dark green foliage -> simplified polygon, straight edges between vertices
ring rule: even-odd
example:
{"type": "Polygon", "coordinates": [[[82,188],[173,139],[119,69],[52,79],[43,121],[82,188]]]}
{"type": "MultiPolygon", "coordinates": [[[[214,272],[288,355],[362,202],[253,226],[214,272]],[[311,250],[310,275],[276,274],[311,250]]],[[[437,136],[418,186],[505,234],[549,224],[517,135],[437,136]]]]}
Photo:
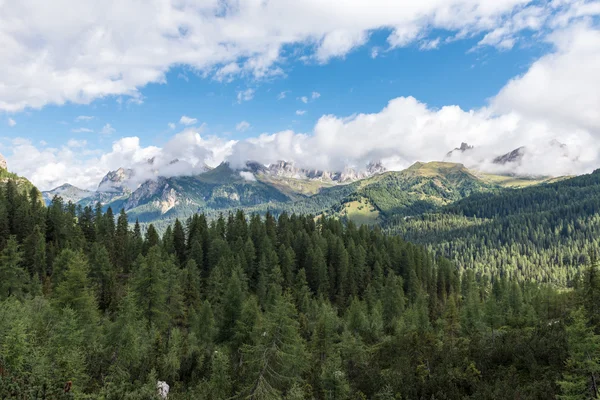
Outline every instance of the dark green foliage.
{"type": "MultiPolygon", "coordinates": [[[[593,398],[598,377],[598,352],[600,281],[594,264],[573,277],[573,289],[557,288],[493,269],[460,269],[444,258],[436,259],[426,249],[376,230],[333,219],[282,213],[278,218],[268,213],[263,217],[236,212],[210,220],[197,214],[184,223],[177,222],[160,237],[154,227],[129,226],[127,214],[72,206],[57,198],[46,208],[35,208],[29,196],[13,189],[0,191],[0,398],[70,398],[148,399],[156,395],[156,380],[165,380],[171,387],[169,399],[506,399],[593,398]],[[72,381],[72,395],[63,394],[65,382],[72,381]],[[11,215],[7,210],[29,210],[11,215]]],[[[458,170],[455,183],[465,181],[458,170]]]]}

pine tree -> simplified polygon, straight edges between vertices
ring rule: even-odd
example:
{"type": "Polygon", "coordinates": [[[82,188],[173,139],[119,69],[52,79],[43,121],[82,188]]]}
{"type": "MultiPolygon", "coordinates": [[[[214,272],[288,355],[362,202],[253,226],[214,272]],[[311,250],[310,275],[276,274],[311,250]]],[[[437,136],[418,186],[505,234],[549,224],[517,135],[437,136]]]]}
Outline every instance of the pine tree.
{"type": "Polygon", "coordinates": [[[243,279],[243,272],[239,267],[233,270],[230,278],[227,284],[221,303],[223,306],[223,315],[220,327],[220,338],[222,341],[226,341],[230,339],[234,333],[237,321],[241,314],[242,305],[244,300],[243,279]]]}
{"type": "Polygon", "coordinates": [[[186,235],[183,226],[179,220],[180,219],[176,219],[174,224],[173,233],[173,245],[175,252],[177,258],[180,265],[183,266],[185,265],[186,255],[187,251],[186,250],[186,235]]]}
{"type": "Polygon", "coordinates": [[[88,276],[89,272],[89,268],[86,257],[81,253],[75,253],[75,256],[70,259],[67,265],[61,282],[57,285],[54,293],[56,302],[59,309],[67,307],[73,311],[81,322],[82,327],[92,328],[97,321],[97,305],[88,276]]]}
{"type": "Polygon", "coordinates": [[[44,235],[37,224],[30,235],[25,240],[23,247],[24,264],[28,267],[30,275],[41,282],[46,277],[46,244],[44,235]]]}
{"type": "Polygon", "coordinates": [[[298,331],[297,314],[291,300],[288,296],[281,296],[266,314],[262,324],[257,327],[254,334],[257,339],[255,344],[243,346],[243,351],[247,370],[244,374],[247,378],[247,383],[241,393],[243,397],[251,399],[269,399],[278,398],[289,389],[292,385],[300,380],[302,373],[307,369],[307,359],[304,342],[298,331]]]}
{"type": "Polygon", "coordinates": [[[588,320],[583,309],[579,308],[571,314],[572,321],[567,328],[568,341],[569,347],[569,357],[566,364],[566,370],[563,376],[563,380],[558,382],[562,392],[559,398],[566,400],[585,399],[596,399],[599,397],[600,361],[600,336],[595,334],[592,328],[587,326],[588,320]]]}
{"type": "Polygon", "coordinates": [[[166,324],[165,306],[166,292],[166,284],[163,269],[161,251],[159,247],[155,246],[149,249],[146,259],[140,256],[136,262],[136,266],[133,281],[133,288],[136,294],[139,307],[148,327],[155,326],[159,329],[165,328],[166,324]]]}
{"type": "Polygon", "coordinates": [[[15,236],[10,236],[5,247],[0,254],[0,300],[4,299],[12,295],[18,297],[22,296],[24,290],[27,284],[27,276],[20,266],[23,256],[19,245],[15,236]]]}
{"type": "Polygon", "coordinates": [[[109,257],[108,251],[102,244],[94,243],[91,248],[89,258],[90,272],[90,276],[99,304],[100,309],[104,311],[109,309],[115,311],[115,306],[118,302],[117,272],[109,257]]]}
{"type": "Polygon", "coordinates": [[[405,299],[403,287],[403,282],[402,278],[395,275],[393,271],[390,270],[386,279],[382,294],[383,318],[385,325],[385,329],[390,333],[392,332],[396,325],[398,319],[404,310],[405,306],[405,299]]]}
{"type": "Polygon", "coordinates": [[[345,400],[349,398],[350,392],[350,385],[347,379],[347,377],[342,367],[341,359],[339,354],[335,354],[334,356],[328,358],[322,367],[320,379],[323,390],[323,398],[327,400],[345,400]]]}
{"type": "Polygon", "coordinates": [[[129,271],[131,261],[129,252],[130,248],[129,243],[128,217],[124,209],[121,209],[117,222],[114,246],[115,258],[115,262],[118,271],[127,272],[129,271]]]}
{"type": "Polygon", "coordinates": [[[210,398],[217,400],[224,400],[231,397],[232,387],[232,381],[230,375],[230,368],[229,357],[227,353],[224,349],[218,348],[213,353],[211,363],[211,372],[209,384],[210,398]]]}
{"type": "Polygon", "coordinates": [[[160,239],[158,234],[153,224],[150,224],[147,229],[145,236],[145,238],[143,248],[143,254],[147,256],[149,249],[160,244],[160,239]]]}

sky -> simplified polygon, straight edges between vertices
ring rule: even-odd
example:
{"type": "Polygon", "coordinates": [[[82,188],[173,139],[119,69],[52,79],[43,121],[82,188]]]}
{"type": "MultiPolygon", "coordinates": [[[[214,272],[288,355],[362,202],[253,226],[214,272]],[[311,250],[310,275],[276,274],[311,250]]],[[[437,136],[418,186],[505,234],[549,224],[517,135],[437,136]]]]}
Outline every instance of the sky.
{"type": "Polygon", "coordinates": [[[107,172],[121,167],[136,168],[154,156],[156,175],[192,174],[225,161],[236,167],[251,159],[266,164],[285,159],[307,168],[335,170],[364,168],[369,161],[381,161],[387,169],[400,170],[417,161],[443,160],[449,151],[467,141],[475,150],[451,155],[450,160],[489,172],[558,176],[590,172],[600,166],[600,0],[422,0],[417,2],[400,0],[155,0],[53,1],[24,0],[0,3],[0,149],[12,171],[28,178],[43,191],[67,183],[93,190],[107,172]],[[497,166],[491,159],[521,146],[527,146],[526,156],[519,165],[497,166]],[[175,159],[183,161],[177,169],[169,163],[175,159]]]}

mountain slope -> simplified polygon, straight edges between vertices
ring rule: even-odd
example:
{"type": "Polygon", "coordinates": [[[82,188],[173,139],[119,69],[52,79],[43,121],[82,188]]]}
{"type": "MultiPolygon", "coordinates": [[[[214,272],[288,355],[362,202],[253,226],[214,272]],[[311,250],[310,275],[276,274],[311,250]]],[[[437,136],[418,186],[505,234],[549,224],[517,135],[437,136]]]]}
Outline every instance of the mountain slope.
{"type": "Polygon", "coordinates": [[[565,285],[578,274],[580,268],[589,263],[589,253],[600,248],[600,169],[591,174],[521,189],[507,189],[485,193],[476,193],[460,201],[442,208],[433,213],[427,213],[410,219],[393,217],[387,224],[388,231],[400,234],[409,240],[428,245],[432,250],[453,260],[462,268],[473,268],[483,275],[498,270],[511,277],[556,282],[565,285]]]}
{"type": "MultiPolygon", "coordinates": [[[[418,162],[406,169],[398,172],[388,172],[350,184],[352,191],[337,205],[328,213],[352,220],[357,223],[380,223],[393,216],[405,216],[416,215],[433,210],[461,199],[475,192],[499,190],[498,186],[484,181],[460,164],[441,162],[424,163],[418,162]]],[[[313,197],[318,197],[324,194],[320,194],[313,197]]]]}
{"type": "Polygon", "coordinates": [[[158,218],[184,218],[205,210],[218,210],[249,207],[261,204],[268,204],[274,202],[286,202],[291,199],[277,188],[260,181],[246,179],[224,164],[205,173],[193,176],[185,176],[166,178],[158,178],[144,183],[132,193],[123,203],[124,208],[133,216],[144,222],[151,221],[158,218]]]}
{"type": "Polygon", "coordinates": [[[94,206],[99,202],[116,210],[124,208],[132,218],[137,218],[144,223],[162,221],[161,225],[175,218],[184,219],[197,212],[205,212],[209,217],[241,208],[249,212],[280,214],[284,212],[309,213],[315,215],[331,215],[352,220],[360,224],[371,224],[381,223],[395,216],[413,216],[432,211],[478,192],[500,191],[502,186],[523,186],[541,182],[518,178],[480,174],[469,170],[461,164],[442,162],[416,163],[405,170],[384,172],[380,164],[371,164],[367,173],[369,177],[345,183],[328,178],[328,174],[299,169],[288,163],[279,163],[270,167],[248,162],[245,169],[235,170],[225,163],[207,171],[193,176],[159,177],[144,182],[131,192],[133,184],[127,180],[134,175],[131,171],[123,169],[111,172],[102,180],[98,191],[83,193],[69,185],[55,189],[47,194],[64,193],[65,200],[77,201],[82,206],[94,206]]]}
{"type": "Polygon", "coordinates": [[[47,191],[43,191],[42,195],[46,204],[49,204],[56,195],[62,197],[65,202],[71,202],[76,203],[84,199],[94,195],[94,192],[87,190],[81,189],[67,183],[60,186],[54,189],[47,191]]]}
{"type": "MultiPolygon", "coordinates": [[[[0,166],[0,185],[5,185],[9,180],[13,180],[16,184],[18,189],[23,192],[30,193],[34,186],[29,180],[14,173],[8,171],[7,169],[0,166]]],[[[42,195],[39,194],[40,201],[43,201],[42,195]]],[[[2,155],[0,161],[0,165],[3,159],[2,155]]],[[[4,166],[6,163],[4,160],[4,166]]]]}

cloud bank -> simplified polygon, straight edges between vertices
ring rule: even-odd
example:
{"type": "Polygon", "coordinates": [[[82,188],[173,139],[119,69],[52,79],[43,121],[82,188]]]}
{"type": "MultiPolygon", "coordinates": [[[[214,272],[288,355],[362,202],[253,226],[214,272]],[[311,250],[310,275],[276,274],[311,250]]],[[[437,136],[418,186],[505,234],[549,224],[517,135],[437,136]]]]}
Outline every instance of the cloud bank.
{"type": "MultiPolygon", "coordinates": [[[[391,47],[424,40],[424,26],[434,26],[460,31],[457,35],[467,35],[475,31],[488,31],[481,44],[493,43],[506,47],[518,40],[518,33],[524,29],[539,30],[548,28],[550,33],[542,37],[553,50],[534,62],[525,73],[512,79],[483,108],[466,110],[454,105],[434,109],[410,96],[393,98],[380,112],[347,116],[322,115],[309,132],[284,131],[264,134],[238,141],[202,135],[202,128],[189,127],[175,135],[161,147],[142,145],[136,136],[116,140],[109,152],[103,153],[72,141],[59,148],[38,147],[25,139],[13,139],[2,147],[11,169],[29,178],[42,189],[49,189],[66,182],[85,188],[94,188],[107,172],[122,167],[134,167],[140,180],[159,174],[165,176],[199,173],[208,165],[215,166],[224,161],[240,167],[249,159],[268,164],[281,159],[294,162],[303,167],[338,171],[347,166],[362,168],[370,161],[381,160],[388,169],[402,169],[417,161],[442,160],[448,151],[464,142],[476,147],[473,151],[453,153],[451,160],[486,171],[541,175],[562,175],[589,172],[600,165],[600,30],[592,16],[600,16],[600,2],[552,2],[539,7],[517,1],[455,2],[455,7],[441,8],[433,3],[421,2],[388,18],[391,27],[394,18],[404,18],[404,23],[395,27],[388,39],[391,47]],[[520,146],[527,146],[528,150],[520,163],[502,167],[489,161],[520,146]],[[449,23],[458,13],[463,17],[459,22],[449,23]],[[424,22],[413,21],[415,15],[423,15],[424,22]],[[546,10],[553,7],[560,9],[550,16],[546,10]],[[151,167],[146,160],[155,157],[151,167]]],[[[384,17],[377,12],[360,14],[359,22],[349,23],[359,9],[364,11],[362,2],[337,16],[331,16],[336,23],[359,30],[381,24],[384,17]]],[[[319,52],[328,33],[316,23],[308,28],[299,26],[292,18],[281,32],[321,32],[321,36],[312,36],[319,52]]],[[[255,74],[277,65],[277,58],[262,58],[264,52],[249,53],[255,74]]],[[[249,10],[245,5],[223,10],[224,16],[213,28],[221,27],[230,18],[234,20],[249,10]]],[[[274,23],[266,21],[260,30],[241,33],[232,24],[228,33],[241,41],[247,33],[254,38],[274,23]]],[[[188,31],[171,32],[185,42],[196,37],[193,28],[188,31]]],[[[239,102],[252,99],[254,90],[239,91],[239,102]]],[[[347,43],[348,36],[336,33],[325,47],[336,41],[347,43]]],[[[306,3],[288,4],[297,12],[299,22],[306,3]]],[[[173,17],[184,18],[178,12],[164,16],[166,27],[173,17]]],[[[261,9],[267,13],[280,2],[270,2],[261,9]]],[[[124,74],[111,85],[106,87],[121,87],[124,74]]],[[[1,92],[7,87],[0,84],[0,99],[8,98],[1,92]]],[[[11,66],[0,65],[0,77],[6,76],[2,70],[11,66]]],[[[285,40],[298,40],[304,36],[298,34],[285,40]]],[[[0,108],[12,109],[9,103],[5,101],[0,108]]],[[[14,91],[14,96],[22,96],[25,91],[14,91]]],[[[0,22],[0,32],[6,28],[0,22]]]]}
{"type": "MultiPolygon", "coordinates": [[[[335,57],[342,57],[358,47],[365,45],[373,31],[386,31],[389,49],[414,44],[426,49],[440,46],[439,34],[444,32],[444,40],[455,40],[485,34],[479,45],[509,48],[519,41],[524,32],[543,32],[598,13],[598,0],[547,1],[515,0],[423,0],[401,4],[388,0],[335,0],[323,2],[308,0],[248,1],[222,0],[150,0],[142,2],[124,2],[120,0],[56,0],[50,6],[43,0],[22,0],[0,2],[0,103],[0,110],[12,112],[53,104],[60,105],[68,102],[84,104],[105,96],[129,97],[129,102],[142,103],[143,97],[138,90],[149,83],[164,83],[169,68],[178,65],[221,81],[237,76],[247,76],[259,79],[284,74],[282,67],[287,59],[300,57],[309,62],[324,63],[335,57]],[[298,45],[306,49],[305,57],[290,49],[298,45]]],[[[238,101],[246,101],[252,97],[252,91],[243,91],[238,101]]]]}

